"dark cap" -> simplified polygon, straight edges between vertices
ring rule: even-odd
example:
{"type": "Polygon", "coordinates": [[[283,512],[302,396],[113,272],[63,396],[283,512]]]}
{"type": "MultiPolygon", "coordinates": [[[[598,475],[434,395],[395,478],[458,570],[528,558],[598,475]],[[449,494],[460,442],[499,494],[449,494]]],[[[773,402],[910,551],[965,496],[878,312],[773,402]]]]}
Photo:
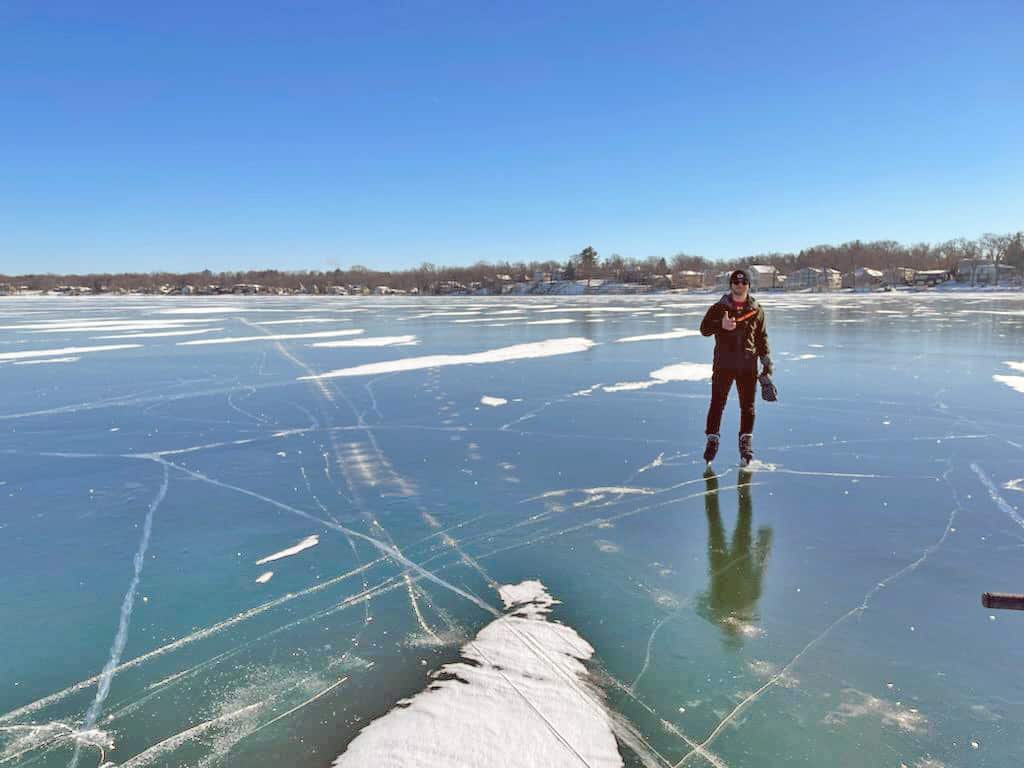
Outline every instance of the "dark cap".
{"type": "Polygon", "coordinates": [[[745,270],[741,269],[735,269],[730,275],[730,283],[738,276],[742,276],[746,281],[749,285],[750,280],[749,276],[745,270]]]}

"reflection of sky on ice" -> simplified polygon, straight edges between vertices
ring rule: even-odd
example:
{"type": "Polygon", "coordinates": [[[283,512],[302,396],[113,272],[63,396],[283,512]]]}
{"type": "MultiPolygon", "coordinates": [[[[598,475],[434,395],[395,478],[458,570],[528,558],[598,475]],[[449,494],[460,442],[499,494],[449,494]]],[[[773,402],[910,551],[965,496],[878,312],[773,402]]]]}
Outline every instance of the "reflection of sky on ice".
{"type": "Polygon", "coordinates": [[[476,764],[536,750],[548,764],[711,765],[815,765],[827,753],[839,764],[1008,765],[1024,750],[1024,698],[1007,668],[1024,639],[1020,616],[980,608],[980,591],[1022,591],[1020,375],[1024,301],[1012,295],[765,296],[781,402],[759,405],[754,472],[736,472],[734,399],[726,413],[720,458],[707,478],[700,459],[712,342],[690,333],[713,296],[532,300],[196,299],[10,299],[0,304],[0,374],[4,379],[0,479],[4,630],[0,683],[0,761],[13,765],[86,765],[324,765],[340,754],[351,765],[387,746],[429,766],[431,738],[476,764]],[[132,344],[82,343],[86,333],[132,337],[132,344]]]}

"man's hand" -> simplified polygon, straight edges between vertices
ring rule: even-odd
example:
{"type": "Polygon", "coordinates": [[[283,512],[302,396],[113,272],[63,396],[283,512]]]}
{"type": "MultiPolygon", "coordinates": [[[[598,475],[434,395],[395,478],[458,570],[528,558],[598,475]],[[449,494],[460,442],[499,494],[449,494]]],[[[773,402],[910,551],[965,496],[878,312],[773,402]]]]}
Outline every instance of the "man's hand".
{"type": "Polygon", "coordinates": [[[766,374],[770,376],[773,374],[773,364],[770,356],[765,356],[761,357],[761,362],[763,367],[762,374],[766,374]]]}
{"type": "Polygon", "coordinates": [[[735,329],[737,325],[736,321],[727,313],[725,313],[722,318],[722,328],[727,331],[731,331],[735,329]]]}

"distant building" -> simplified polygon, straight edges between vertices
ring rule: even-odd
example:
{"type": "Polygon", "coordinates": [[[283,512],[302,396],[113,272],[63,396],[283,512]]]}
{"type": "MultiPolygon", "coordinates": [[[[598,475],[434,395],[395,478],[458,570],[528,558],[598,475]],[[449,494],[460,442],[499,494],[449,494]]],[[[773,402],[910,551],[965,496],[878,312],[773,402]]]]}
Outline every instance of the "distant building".
{"type": "Polygon", "coordinates": [[[868,291],[878,289],[886,282],[884,273],[882,271],[865,267],[860,267],[851,272],[842,275],[842,288],[846,289],[848,288],[860,291],[868,291]]]}
{"type": "Polygon", "coordinates": [[[264,287],[258,284],[239,283],[232,286],[232,293],[239,295],[253,295],[265,292],[264,287]]]}
{"type": "Polygon", "coordinates": [[[745,269],[750,279],[750,290],[753,292],[761,292],[775,289],[778,283],[777,278],[779,273],[776,267],[768,265],[751,265],[745,269]]]}
{"type": "Polygon", "coordinates": [[[674,285],[678,288],[693,289],[699,289],[703,287],[703,274],[699,272],[691,270],[682,270],[675,273],[674,285]]]}
{"type": "Polygon", "coordinates": [[[915,286],[931,286],[938,285],[950,279],[950,274],[948,270],[939,269],[935,270],[919,270],[915,272],[914,283],[915,286]]]}
{"type": "Polygon", "coordinates": [[[913,283],[916,270],[908,267],[893,267],[887,270],[888,274],[891,285],[912,285],[913,283]]]}
{"type": "Polygon", "coordinates": [[[991,260],[977,259],[966,259],[960,261],[955,269],[955,279],[961,283],[968,283],[972,285],[991,285],[999,283],[1009,283],[1016,282],[1019,278],[1017,269],[1009,265],[999,264],[991,260]]]}
{"type": "Polygon", "coordinates": [[[815,292],[840,290],[842,286],[842,274],[837,270],[829,268],[805,267],[794,272],[787,276],[785,287],[787,291],[811,291],[815,292]]]}
{"type": "Polygon", "coordinates": [[[823,278],[823,269],[812,267],[806,267],[795,271],[787,275],[786,286],[786,291],[809,291],[817,289],[823,278]]]}

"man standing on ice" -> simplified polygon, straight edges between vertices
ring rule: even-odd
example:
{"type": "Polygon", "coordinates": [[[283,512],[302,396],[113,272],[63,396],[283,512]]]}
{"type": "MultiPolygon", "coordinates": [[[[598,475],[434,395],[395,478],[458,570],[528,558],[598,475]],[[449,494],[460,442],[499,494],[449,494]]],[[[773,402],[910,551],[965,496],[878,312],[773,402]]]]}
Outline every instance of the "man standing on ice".
{"type": "Polygon", "coordinates": [[[756,362],[760,359],[765,374],[771,375],[773,369],[768,342],[764,312],[759,303],[749,295],[749,276],[743,269],[737,269],[730,274],[730,291],[709,308],[699,328],[703,336],[715,336],[711,400],[706,421],[707,441],[703,457],[708,464],[717,456],[721,420],[731,386],[735,380],[740,404],[739,453],[742,466],[747,466],[752,459],[752,435],[755,418],[755,400],[758,375],[756,362]]]}

